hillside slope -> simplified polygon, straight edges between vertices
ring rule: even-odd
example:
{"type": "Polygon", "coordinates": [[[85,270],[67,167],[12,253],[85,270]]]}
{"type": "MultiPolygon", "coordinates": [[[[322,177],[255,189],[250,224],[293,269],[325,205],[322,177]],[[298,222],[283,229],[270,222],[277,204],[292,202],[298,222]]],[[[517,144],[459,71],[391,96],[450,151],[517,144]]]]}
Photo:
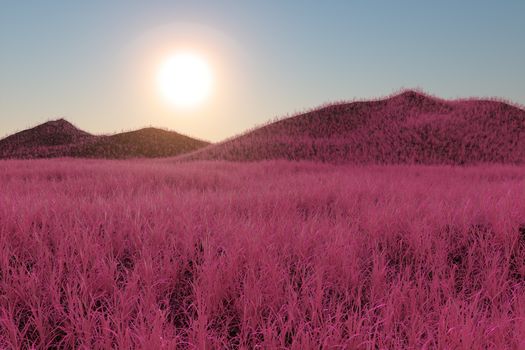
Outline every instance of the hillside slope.
{"type": "Polygon", "coordinates": [[[210,144],[172,131],[152,128],[147,128],[113,135],[95,136],[78,129],[70,123],[63,119],[51,121],[17,133],[0,140],[0,159],[16,158],[21,159],[63,157],[106,158],[168,157],[176,156],[183,153],[192,151],[210,144]]]}
{"type": "Polygon", "coordinates": [[[61,119],[50,121],[29,129],[21,131],[0,140],[0,158],[22,158],[45,157],[49,154],[58,153],[62,152],[72,146],[71,145],[94,141],[97,137],[77,128],[66,120],[61,119]]]}
{"type": "Polygon", "coordinates": [[[71,156],[79,157],[102,158],[127,158],[146,157],[150,158],[157,157],[169,157],[196,150],[210,144],[207,142],[199,140],[171,131],[153,128],[146,128],[138,130],[113,135],[99,137],[95,142],[79,144],[70,151],[71,156]]]}
{"type": "Polygon", "coordinates": [[[382,100],[336,104],[327,106],[266,125],[237,137],[183,156],[179,159],[219,159],[239,161],[249,161],[269,159],[310,160],[340,163],[385,163],[459,164],[492,162],[503,163],[523,163],[525,159],[525,111],[503,102],[484,100],[468,100],[446,101],[413,91],[405,91],[397,95],[382,100]]]}

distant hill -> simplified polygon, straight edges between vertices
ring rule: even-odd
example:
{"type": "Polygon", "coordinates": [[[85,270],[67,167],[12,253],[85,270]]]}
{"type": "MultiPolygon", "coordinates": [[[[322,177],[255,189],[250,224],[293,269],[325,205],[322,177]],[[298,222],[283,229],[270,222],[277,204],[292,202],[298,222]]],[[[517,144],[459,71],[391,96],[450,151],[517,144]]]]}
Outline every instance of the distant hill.
{"type": "Polygon", "coordinates": [[[273,122],[217,144],[211,144],[171,131],[149,128],[112,135],[96,136],[80,130],[64,119],[50,121],[30,129],[19,132],[0,140],[0,158],[84,157],[89,158],[175,157],[179,160],[210,160],[253,161],[271,159],[308,160],[338,163],[429,164],[518,163],[525,163],[525,110],[502,101],[469,99],[463,100],[445,100],[409,90],[385,99],[326,105],[308,112],[273,122]]]}
{"type": "Polygon", "coordinates": [[[103,158],[167,157],[176,156],[182,153],[189,152],[205,146],[210,143],[188,137],[175,132],[152,128],[147,128],[139,130],[112,135],[96,136],[80,130],[64,119],[51,121],[17,133],[0,140],[0,158],[20,158],[24,159],[33,158],[68,157],[103,158]]]}
{"type": "Polygon", "coordinates": [[[523,163],[525,159],[525,110],[500,101],[470,99],[449,101],[429,96],[419,92],[409,90],[385,99],[372,101],[363,101],[328,105],[305,113],[271,123],[221,143],[215,144],[180,157],[181,160],[218,159],[237,161],[251,161],[269,159],[310,160],[340,163],[384,163],[467,164],[488,162],[507,163],[523,163]]]}
{"type": "Polygon", "coordinates": [[[165,157],[169,157],[196,150],[209,144],[210,143],[199,140],[171,131],[153,128],[145,128],[139,130],[112,135],[99,137],[95,142],[81,144],[75,147],[71,151],[71,155],[78,157],[105,158],[165,157]]]}
{"type": "Polygon", "coordinates": [[[94,141],[97,137],[79,129],[64,119],[57,119],[59,120],[50,121],[29,129],[19,132],[0,140],[0,158],[21,158],[44,157],[49,153],[59,152],[59,150],[65,150],[73,144],[78,144],[94,141]]]}

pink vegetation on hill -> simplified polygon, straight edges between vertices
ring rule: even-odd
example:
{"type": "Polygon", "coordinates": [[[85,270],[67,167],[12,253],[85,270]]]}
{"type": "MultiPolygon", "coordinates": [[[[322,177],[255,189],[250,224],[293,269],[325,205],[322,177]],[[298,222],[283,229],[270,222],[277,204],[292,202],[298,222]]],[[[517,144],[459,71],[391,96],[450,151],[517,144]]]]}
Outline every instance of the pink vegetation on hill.
{"type": "Polygon", "coordinates": [[[63,119],[50,121],[30,129],[25,130],[0,140],[0,158],[20,158],[24,159],[33,158],[74,157],[93,158],[139,158],[170,157],[189,152],[205,146],[210,143],[199,140],[171,131],[153,128],[146,128],[134,131],[121,133],[113,135],[95,136],[82,131],[63,119]]]}
{"type": "Polygon", "coordinates": [[[508,166],[459,167],[381,166],[360,167],[271,161],[258,163],[194,162],[174,165],[168,161],[34,160],[0,162],[0,348],[7,349],[134,349],[256,349],[525,349],[525,172],[522,167],[508,166]]]}
{"type": "Polygon", "coordinates": [[[500,101],[478,100],[465,100],[447,101],[413,91],[406,91],[386,99],[337,104],[330,105],[288,118],[277,121],[221,143],[212,145],[180,158],[185,159],[219,159],[241,161],[272,159],[307,160],[342,163],[383,163],[464,164],[492,162],[499,163],[525,163],[525,110],[500,101]]]}
{"type": "Polygon", "coordinates": [[[208,145],[210,143],[199,140],[171,131],[153,128],[145,128],[139,130],[112,135],[99,137],[95,142],[72,147],[70,151],[70,156],[78,157],[99,158],[145,158],[170,157],[190,152],[208,145]]]}
{"type": "Polygon", "coordinates": [[[308,112],[274,122],[223,142],[214,145],[170,131],[150,128],[108,136],[94,136],[79,130],[63,119],[46,123],[0,140],[0,158],[38,158],[61,157],[109,158],[171,157],[178,156],[180,160],[217,160],[251,161],[275,159],[298,160],[309,160],[335,163],[426,164],[525,163],[525,111],[508,103],[492,100],[463,100],[447,101],[413,91],[406,91],[383,100],[363,101],[328,105],[308,112]]]}
{"type": "Polygon", "coordinates": [[[34,156],[39,157],[39,155],[45,156],[47,154],[55,152],[58,153],[67,151],[72,144],[82,144],[88,142],[93,142],[97,137],[79,129],[64,119],[57,119],[59,120],[50,121],[32,128],[19,132],[0,140],[0,158],[30,158],[34,156]]]}

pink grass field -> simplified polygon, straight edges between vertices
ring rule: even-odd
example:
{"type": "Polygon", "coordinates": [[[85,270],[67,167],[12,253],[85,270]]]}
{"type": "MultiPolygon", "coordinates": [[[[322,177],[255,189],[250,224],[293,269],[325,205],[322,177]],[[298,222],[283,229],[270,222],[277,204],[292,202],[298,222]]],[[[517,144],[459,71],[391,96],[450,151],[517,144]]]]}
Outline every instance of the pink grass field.
{"type": "Polygon", "coordinates": [[[525,166],[493,165],[467,167],[398,165],[382,166],[331,165],[308,162],[267,161],[255,163],[234,163],[218,161],[180,163],[169,160],[116,161],[59,159],[0,162],[0,349],[282,349],[525,349],[525,166]]]}

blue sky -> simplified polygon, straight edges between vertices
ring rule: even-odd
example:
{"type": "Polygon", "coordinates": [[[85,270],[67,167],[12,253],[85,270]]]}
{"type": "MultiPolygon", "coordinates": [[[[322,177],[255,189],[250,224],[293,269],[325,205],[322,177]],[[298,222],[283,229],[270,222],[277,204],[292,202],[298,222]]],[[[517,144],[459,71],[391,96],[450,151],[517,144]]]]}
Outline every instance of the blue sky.
{"type": "Polygon", "coordinates": [[[109,133],[152,125],[167,128],[212,141],[222,140],[274,118],[290,114],[331,101],[372,98],[390,94],[401,88],[420,88],[432,94],[447,98],[478,96],[505,98],[525,105],[525,1],[312,1],[4,1],[0,6],[0,136],[63,116],[82,129],[95,133],[109,133]],[[154,83],[155,70],[164,55],[183,46],[195,48],[209,60],[216,74],[212,97],[201,106],[192,110],[177,110],[160,101],[154,83]]]}

